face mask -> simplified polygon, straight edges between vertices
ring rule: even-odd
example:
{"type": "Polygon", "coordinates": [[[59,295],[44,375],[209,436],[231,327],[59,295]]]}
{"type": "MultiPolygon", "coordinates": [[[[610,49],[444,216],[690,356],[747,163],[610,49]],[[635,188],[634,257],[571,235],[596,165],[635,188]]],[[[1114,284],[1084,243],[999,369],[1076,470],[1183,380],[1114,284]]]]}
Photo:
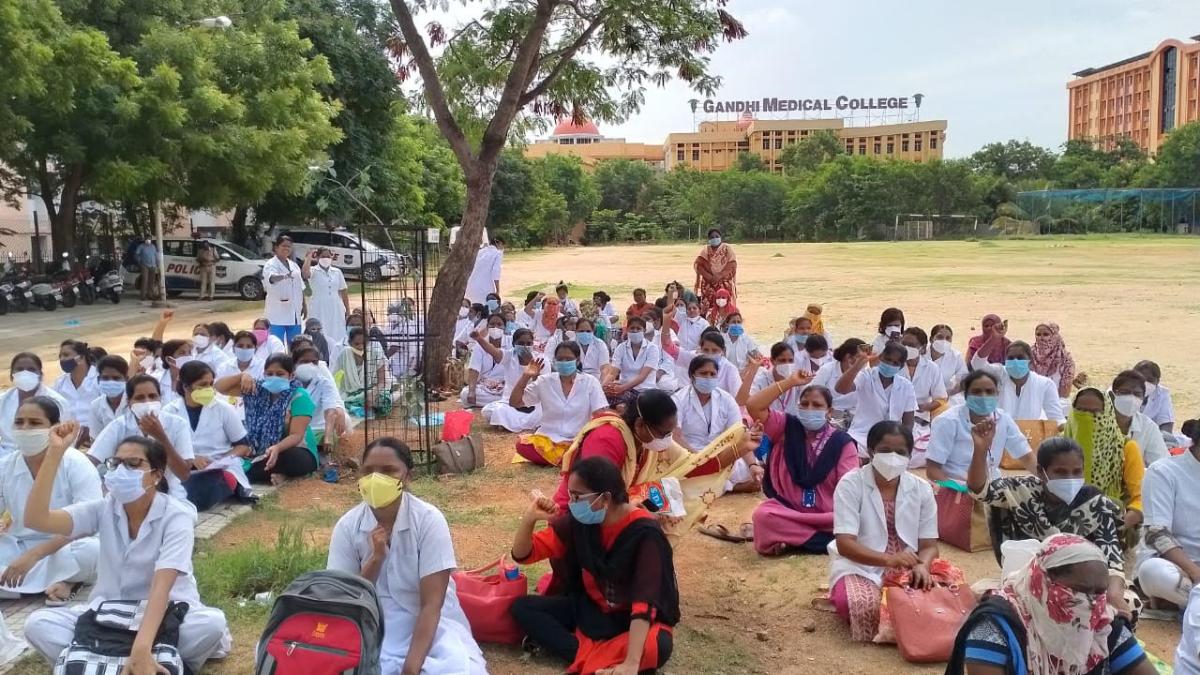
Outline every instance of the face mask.
{"type": "Polygon", "coordinates": [[[287,390],[290,386],[290,379],[280,376],[266,376],[262,382],[262,387],[272,394],[278,394],[287,390]]]}
{"type": "Polygon", "coordinates": [[[744,333],[744,326],[741,324],[731,324],[728,328],[728,334],[732,337],[741,337],[744,333]]]}
{"type": "Polygon", "coordinates": [[[321,268],[325,269],[329,269],[332,264],[332,259],[327,257],[323,257],[318,259],[318,264],[321,268]]]}
{"type": "MultiPolygon", "coordinates": [[[[569,503],[569,509],[572,516],[575,520],[584,525],[598,525],[604,521],[606,514],[607,508],[598,511],[592,510],[592,502],[577,501],[573,501],[569,503]]],[[[597,500],[601,497],[597,496],[597,500]]]]}
{"type": "Polygon", "coordinates": [[[887,326],[885,329],[885,334],[890,337],[894,337],[900,335],[901,331],[900,327],[896,326],[887,326]]]}
{"type": "Polygon", "coordinates": [[[181,368],[188,363],[194,361],[195,357],[188,355],[182,355],[171,358],[171,361],[176,369],[181,368]]]}
{"type": "Polygon", "coordinates": [[[207,406],[215,399],[216,393],[214,388],[210,386],[193,389],[191,395],[193,401],[201,406],[207,406]]]}
{"type": "Polygon", "coordinates": [[[486,306],[488,309],[489,313],[495,313],[499,308],[499,302],[493,299],[486,301],[486,306]]]}
{"type": "Polygon", "coordinates": [[[713,247],[717,247],[721,244],[722,240],[720,237],[713,237],[708,240],[709,245],[713,247]]]}
{"type": "Polygon", "coordinates": [[[14,442],[23,456],[27,457],[34,456],[41,453],[47,448],[48,444],[50,429],[47,428],[43,429],[18,429],[13,431],[12,436],[14,442]]]}
{"type": "Polygon", "coordinates": [[[122,464],[116,469],[105,474],[104,479],[105,486],[110,494],[121,504],[128,504],[137,500],[145,494],[146,490],[144,486],[144,476],[146,472],[132,469],[122,464]]]}
{"type": "Polygon", "coordinates": [[[18,371],[11,376],[14,384],[20,391],[27,392],[35,390],[40,386],[41,380],[41,376],[37,373],[30,371],[18,371]]]}
{"type": "Polygon", "coordinates": [[[235,347],[234,350],[235,355],[239,363],[249,363],[253,358],[256,352],[256,348],[241,348],[235,347]]]}
{"type": "Polygon", "coordinates": [[[705,394],[711,394],[717,387],[717,382],[716,378],[702,377],[696,377],[693,383],[693,385],[698,393],[705,394]]]}
{"type": "Polygon", "coordinates": [[[351,353],[358,357],[362,357],[364,354],[364,349],[360,348],[356,348],[352,346],[347,346],[351,353]]]}
{"type": "Polygon", "coordinates": [[[567,341],[574,341],[576,338],[576,331],[564,331],[564,339],[567,341]]]}
{"type": "Polygon", "coordinates": [[[320,373],[320,369],[317,364],[309,363],[305,363],[297,365],[295,373],[298,380],[305,384],[309,383],[318,377],[320,373]]]}
{"type": "Polygon", "coordinates": [[[644,334],[639,331],[633,331],[628,333],[628,340],[631,345],[641,345],[644,339],[644,334]]]}
{"type": "Polygon", "coordinates": [[[97,384],[100,391],[105,397],[112,398],[122,395],[125,391],[126,383],[120,380],[99,380],[97,384]]]}
{"type": "Polygon", "coordinates": [[[805,428],[810,431],[817,431],[825,427],[827,423],[827,418],[826,411],[822,410],[806,410],[802,409],[798,411],[797,417],[805,428]]]}
{"type": "Polygon", "coordinates": [[[724,298],[720,298],[716,299],[716,305],[719,307],[723,308],[727,305],[728,301],[724,298]]]}
{"type": "Polygon", "coordinates": [[[554,365],[555,369],[559,376],[564,378],[573,376],[577,373],[578,363],[572,359],[571,361],[556,361],[554,365]]]}
{"type": "Polygon", "coordinates": [[[507,321],[504,328],[501,333],[511,335],[516,331],[518,327],[515,321],[507,321]]]}
{"type": "Polygon", "coordinates": [[[781,378],[785,379],[791,376],[795,370],[795,363],[782,363],[774,366],[774,373],[781,378]]]}
{"type": "Polygon", "coordinates": [[[61,370],[65,373],[70,373],[74,371],[78,364],[78,360],[74,357],[60,360],[59,363],[61,370]]]}
{"type": "Polygon", "coordinates": [[[541,302],[536,302],[532,304],[535,311],[542,310],[543,308],[543,303],[541,302]]]}
{"type": "MultiPolygon", "coordinates": [[[[642,444],[646,450],[654,452],[662,452],[673,446],[673,439],[670,435],[660,438],[654,437],[651,431],[651,441],[643,441],[642,444]]],[[[641,441],[640,434],[638,436],[635,428],[635,433],[637,440],[641,441]]]]}
{"type": "Polygon", "coordinates": [[[589,332],[580,332],[582,333],[577,333],[576,338],[579,344],[584,347],[590,346],[593,342],[594,338],[594,334],[589,332]]]}
{"type": "Polygon", "coordinates": [[[1159,385],[1152,383],[1147,382],[1145,386],[1146,399],[1148,400],[1154,396],[1158,389],[1159,385]]]}
{"type": "Polygon", "coordinates": [[[202,351],[208,347],[210,343],[210,337],[203,335],[195,335],[192,339],[196,351],[202,351]]]}
{"type": "Polygon", "coordinates": [[[398,479],[378,473],[373,473],[359,479],[358,484],[359,490],[364,502],[369,506],[376,509],[384,508],[392,504],[401,497],[403,490],[403,483],[398,479]]]}
{"type": "Polygon", "coordinates": [[[951,354],[952,344],[949,340],[934,340],[932,343],[932,348],[940,354],[951,354]]]}
{"type": "Polygon", "coordinates": [[[256,344],[260,346],[266,344],[270,335],[268,330],[256,329],[252,331],[256,338],[256,344]]]}
{"type": "Polygon", "coordinates": [[[921,354],[919,349],[914,348],[906,346],[906,350],[907,360],[911,361],[919,358],[921,354]]]}
{"type": "Polygon", "coordinates": [[[532,351],[530,346],[517,344],[512,347],[513,354],[523,365],[528,364],[532,357],[532,351]]]}
{"type": "Polygon", "coordinates": [[[798,348],[803,349],[810,334],[793,334],[792,339],[798,348]]]}
{"type": "Polygon", "coordinates": [[[965,399],[968,410],[974,414],[984,416],[993,414],[998,409],[998,397],[990,396],[984,396],[968,395],[965,399]]]}
{"type": "Polygon", "coordinates": [[[881,376],[889,378],[894,377],[900,372],[902,366],[898,366],[882,362],[880,362],[877,368],[878,371],[881,376]]]}
{"type": "Polygon", "coordinates": [[[1126,417],[1131,417],[1138,411],[1142,404],[1142,400],[1136,396],[1132,395],[1119,395],[1114,397],[1113,401],[1114,407],[1119,414],[1126,417]]]}
{"type": "Polygon", "coordinates": [[[676,319],[682,321],[686,316],[686,309],[682,307],[677,307],[675,313],[676,319]]]}
{"type": "Polygon", "coordinates": [[[459,314],[458,312],[458,317],[461,319],[467,318],[469,313],[469,309],[465,307],[460,307],[459,314]]]}
{"type": "Polygon", "coordinates": [[[155,367],[156,363],[155,356],[149,355],[140,359],[139,364],[143,371],[150,371],[155,367]]]}
{"type": "Polygon", "coordinates": [[[490,327],[488,330],[488,335],[489,339],[494,340],[498,340],[502,339],[505,333],[503,329],[498,327],[490,327]]]}
{"type": "Polygon", "coordinates": [[[1022,359],[1008,359],[1005,363],[1005,367],[1006,371],[1011,378],[1017,379],[1021,379],[1029,375],[1030,369],[1030,361],[1022,359]]]}
{"type": "Polygon", "coordinates": [[[896,453],[880,453],[875,455],[872,460],[872,467],[884,480],[889,482],[896,479],[907,469],[909,462],[909,458],[903,455],[896,453]]]}
{"type": "Polygon", "coordinates": [[[146,401],[142,402],[133,403],[129,406],[131,411],[135,418],[140,419],[148,415],[158,415],[162,406],[161,401],[146,401]]]}
{"type": "Polygon", "coordinates": [[[1085,483],[1084,478],[1073,478],[1071,479],[1053,479],[1045,481],[1045,488],[1052,494],[1067,504],[1072,504],[1079,491],[1084,487],[1085,483]]]}

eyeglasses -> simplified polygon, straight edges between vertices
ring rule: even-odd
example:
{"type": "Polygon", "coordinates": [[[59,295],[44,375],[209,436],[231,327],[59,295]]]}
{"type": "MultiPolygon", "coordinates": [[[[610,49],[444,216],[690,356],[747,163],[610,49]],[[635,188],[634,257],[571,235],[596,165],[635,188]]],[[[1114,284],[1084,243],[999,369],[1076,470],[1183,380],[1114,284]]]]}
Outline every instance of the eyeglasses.
{"type": "Polygon", "coordinates": [[[595,492],[578,494],[569,492],[568,494],[570,502],[575,502],[586,501],[591,502],[602,493],[595,492]]]}
{"type": "Polygon", "coordinates": [[[145,458],[135,457],[122,458],[113,456],[104,461],[105,467],[109,470],[116,470],[119,466],[124,466],[130,469],[136,470],[140,470],[144,467],[148,467],[148,462],[145,458]]]}

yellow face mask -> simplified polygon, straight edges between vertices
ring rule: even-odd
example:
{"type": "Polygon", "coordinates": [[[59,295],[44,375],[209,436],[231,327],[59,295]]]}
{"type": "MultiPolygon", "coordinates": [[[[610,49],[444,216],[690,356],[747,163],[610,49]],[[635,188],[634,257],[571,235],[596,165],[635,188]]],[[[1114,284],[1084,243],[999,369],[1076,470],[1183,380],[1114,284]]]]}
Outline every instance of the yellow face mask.
{"type": "Polygon", "coordinates": [[[370,507],[378,509],[389,506],[402,496],[403,488],[403,483],[398,479],[378,473],[373,473],[359,479],[358,484],[362,498],[370,507]]]}
{"type": "Polygon", "coordinates": [[[192,389],[191,396],[194,402],[202,406],[206,406],[214,400],[216,393],[214,387],[201,387],[201,388],[192,389]]]}

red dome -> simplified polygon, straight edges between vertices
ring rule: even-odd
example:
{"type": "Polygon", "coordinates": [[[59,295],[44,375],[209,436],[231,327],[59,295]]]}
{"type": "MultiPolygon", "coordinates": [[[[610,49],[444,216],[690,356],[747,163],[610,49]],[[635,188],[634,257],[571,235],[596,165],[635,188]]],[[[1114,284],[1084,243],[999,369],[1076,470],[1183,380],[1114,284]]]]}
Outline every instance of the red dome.
{"type": "Polygon", "coordinates": [[[565,118],[558,123],[553,132],[553,136],[584,135],[599,136],[599,131],[596,125],[590,121],[586,121],[582,124],[577,124],[570,118],[565,118]]]}

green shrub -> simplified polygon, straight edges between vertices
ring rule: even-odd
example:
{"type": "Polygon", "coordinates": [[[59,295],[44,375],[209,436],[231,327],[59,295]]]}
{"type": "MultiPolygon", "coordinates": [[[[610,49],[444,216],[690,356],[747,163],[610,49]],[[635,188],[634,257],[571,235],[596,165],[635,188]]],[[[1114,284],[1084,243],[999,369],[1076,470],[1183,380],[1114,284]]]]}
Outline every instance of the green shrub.
{"type": "Polygon", "coordinates": [[[229,550],[208,552],[195,558],[195,571],[201,597],[209,604],[221,605],[238,598],[247,598],[264,591],[278,593],[299,575],[311,571],[326,568],[326,554],[322,549],[306,543],[302,527],[284,525],[279,531],[273,547],[256,541],[229,550]]]}

